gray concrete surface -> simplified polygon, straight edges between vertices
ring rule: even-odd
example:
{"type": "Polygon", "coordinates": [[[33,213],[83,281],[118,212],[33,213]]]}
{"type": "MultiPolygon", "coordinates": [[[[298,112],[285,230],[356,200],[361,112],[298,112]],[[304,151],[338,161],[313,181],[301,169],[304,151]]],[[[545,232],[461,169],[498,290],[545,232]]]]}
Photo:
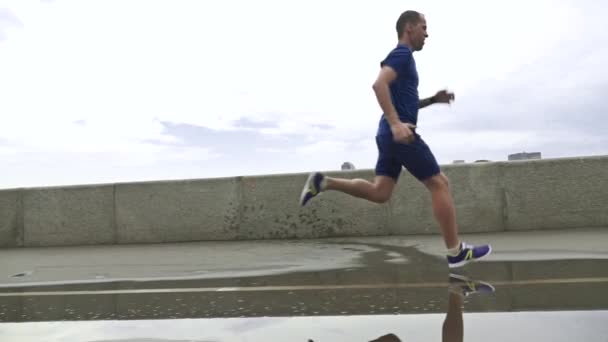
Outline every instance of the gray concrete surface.
{"type": "Polygon", "coordinates": [[[49,188],[31,189],[23,192],[23,233],[25,246],[82,245],[109,244],[114,241],[116,236],[114,204],[114,191],[111,185],[101,186],[79,186],[60,188],[49,188]]]}
{"type": "Polygon", "coordinates": [[[145,243],[206,240],[230,240],[236,238],[239,226],[239,218],[241,202],[241,182],[236,178],[163,182],[158,182],[139,184],[116,184],[115,189],[115,197],[117,232],[117,243],[145,243]]]}
{"type": "Polygon", "coordinates": [[[11,190],[7,191],[0,191],[0,247],[18,247],[23,245],[23,226],[22,217],[23,211],[20,191],[16,190],[11,190]]]}
{"type": "Polygon", "coordinates": [[[569,160],[562,162],[541,161],[522,164],[518,162],[502,164],[502,183],[505,194],[505,225],[507,230],[534,229],[542,229],[597,226],[605,225],[608,220],[608,158],[582,158],[569,160]]]}
{"type": "MultiPolygon", "coordinates": [[[[337,238],[312,240],[233,241],[152,245],[63,247],[0,250],[0,322],[17,322],[225,317],[372,315],[415,314],[445,312],[448,293],[448,270],[443,256],[440,239],[436,236],[418,236],[337,238]]],[[[596,228],[559,231],[548,235],[546,231],[482,233],[465,235],[469,242],[490,241],[495,252],[485,260],[451,271],[494,285],[496,292],[481,299],[473,296],[466,299],[467,312],[575,311],[608,309],[608,236],[608,230],[596,228]]]]}
{"type": "MultiPolygon", "coordinates": [[[[431,212],[430,197],[426,189],[404,171],[393,198],[388,203],[379,205],[338,193],[324,193],[302,209],[297,202],[306,174],[295,174],[268,176],[81,186],[77,187],[5,190],[0,191],[0,246],[4,247],[183,242],[209,240],[236,240],[307,238],[425,234],[439,234],[431,212]]],[[[442,166],[450,179],[457,209],[457,218],[462,232],[487,232],[608,226],[608,176],[608,156],[451,165],[442,166]]],[[[374,178],[372,169],[329,173],[345,177],[374,178]]]]}
{"type": "MultiPolygon", "coordinates": [[[[218,241],[164,244],[61,247],[0,250],[0,287],[56,285],[129,281],[187,280],[256,277],[291,273],[314,272],[359,268],[363,266],[361,255],[380,252],[386,255],[386,262],[403,267],[403,273],[399,276],[410,281],[439,281],[444,279],[447,268],[444,258],[445,249],[441,237],[430,235],[341,238],[330,238],[315,240],[218,241]],[[12,277],[17,274],[27,274],[22,277],[12,277]]],[[[547,269],[549,275],[560,277],[568,275],[559,269],[566,260],[605,260],[608,265],[608,229],[601,228],[554,231],[550,234],[540,231],[463,234],[464,241],[471,243],[492,243],[493,251],[484,264],[505,262],[562,260],[547,269]]],[[[494,279],[528,279],[524,278],[510,278],[513,272],[482,265],[487,273],[481,274],[494,279]],[[497,273],[503,273],[497,278],[497,273]]],[[[568,270],[570,274],[576,275],[577,270],[568,270]]],[[[297,284],[307,283],[301,280],[297,284]]]]}

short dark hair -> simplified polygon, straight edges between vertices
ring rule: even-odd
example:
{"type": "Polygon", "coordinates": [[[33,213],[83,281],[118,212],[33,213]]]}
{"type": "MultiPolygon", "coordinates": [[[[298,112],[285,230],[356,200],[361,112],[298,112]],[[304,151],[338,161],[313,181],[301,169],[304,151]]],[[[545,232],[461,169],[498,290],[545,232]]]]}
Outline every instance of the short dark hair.
{"type": "Polygon", "coordinates": [[[417,24],[421,19],[421,13],[418,12],[413,10],[407,10],[401,14],[396,24],[396,28],[398,35],[399,39],[403,34],[405,29],[406,24],[410,23],[411,24],[417,24]]]}

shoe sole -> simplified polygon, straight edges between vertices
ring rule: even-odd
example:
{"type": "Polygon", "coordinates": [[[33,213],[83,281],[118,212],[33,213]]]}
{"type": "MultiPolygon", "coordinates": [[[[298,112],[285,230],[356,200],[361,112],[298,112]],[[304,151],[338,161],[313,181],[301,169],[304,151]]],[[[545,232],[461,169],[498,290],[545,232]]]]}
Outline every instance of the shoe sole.
{"type": "Polygon", "coordinates": [[[492,247],[490,244],[489,249],[489,250],[487,254],[479,258],[470,260],[464,260],[460,262],[454,264],[450,264],[448,263],[449,268],[458,268],[464,266],[469,263],[474,262],[476,262],[488,256],[492,253],[492,247]]]}
{"type": "Polygon", "coordinates": [[[310,174],[309,174],[308,178],[302,190],[299,202],[301,206],[302,206],[306,205],[303,203],[306,195],[310,186],[310,185],[313,180],[315,174],[314,172],[310,174]]]}

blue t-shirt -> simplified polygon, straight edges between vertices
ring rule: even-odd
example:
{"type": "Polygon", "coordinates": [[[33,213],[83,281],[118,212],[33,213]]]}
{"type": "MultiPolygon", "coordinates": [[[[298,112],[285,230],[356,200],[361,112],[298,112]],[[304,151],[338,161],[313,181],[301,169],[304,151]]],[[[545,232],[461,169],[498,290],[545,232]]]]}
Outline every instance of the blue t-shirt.
{"type": "MultiPolygon", "coordinates": [[[[381,67],[386,66],[390,66],[397,74],[397,78],[390,84],[390,90],[392,101],[401,121],[416,124],[418,115],[419,101],[418,88],[419,80],[415,62],[412,51],[407,45],[398,44],[381,63],[381,67]]],[[[378,135],[392,134],[388,123],[383,114],[379,124],[378,135]]]]}

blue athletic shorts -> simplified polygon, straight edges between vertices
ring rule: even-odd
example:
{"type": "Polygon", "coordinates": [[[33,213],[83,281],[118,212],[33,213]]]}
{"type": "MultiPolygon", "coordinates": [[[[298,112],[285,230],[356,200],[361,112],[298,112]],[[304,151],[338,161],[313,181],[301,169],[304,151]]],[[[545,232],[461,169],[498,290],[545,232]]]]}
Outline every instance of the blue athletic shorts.
{"type": "Polygon", "coordinates": [[[394,142],[391,135],[381,135],[375,136],[379,154],[375,170],[376,175],[392,177],[397,182],[403,166],[416,178],[421,181],[425,180],[440,173],[440,169],[434,156],[429,147],[417,133],[415,133],[415,141],[409,144],[406,144],[394,142]]]}

